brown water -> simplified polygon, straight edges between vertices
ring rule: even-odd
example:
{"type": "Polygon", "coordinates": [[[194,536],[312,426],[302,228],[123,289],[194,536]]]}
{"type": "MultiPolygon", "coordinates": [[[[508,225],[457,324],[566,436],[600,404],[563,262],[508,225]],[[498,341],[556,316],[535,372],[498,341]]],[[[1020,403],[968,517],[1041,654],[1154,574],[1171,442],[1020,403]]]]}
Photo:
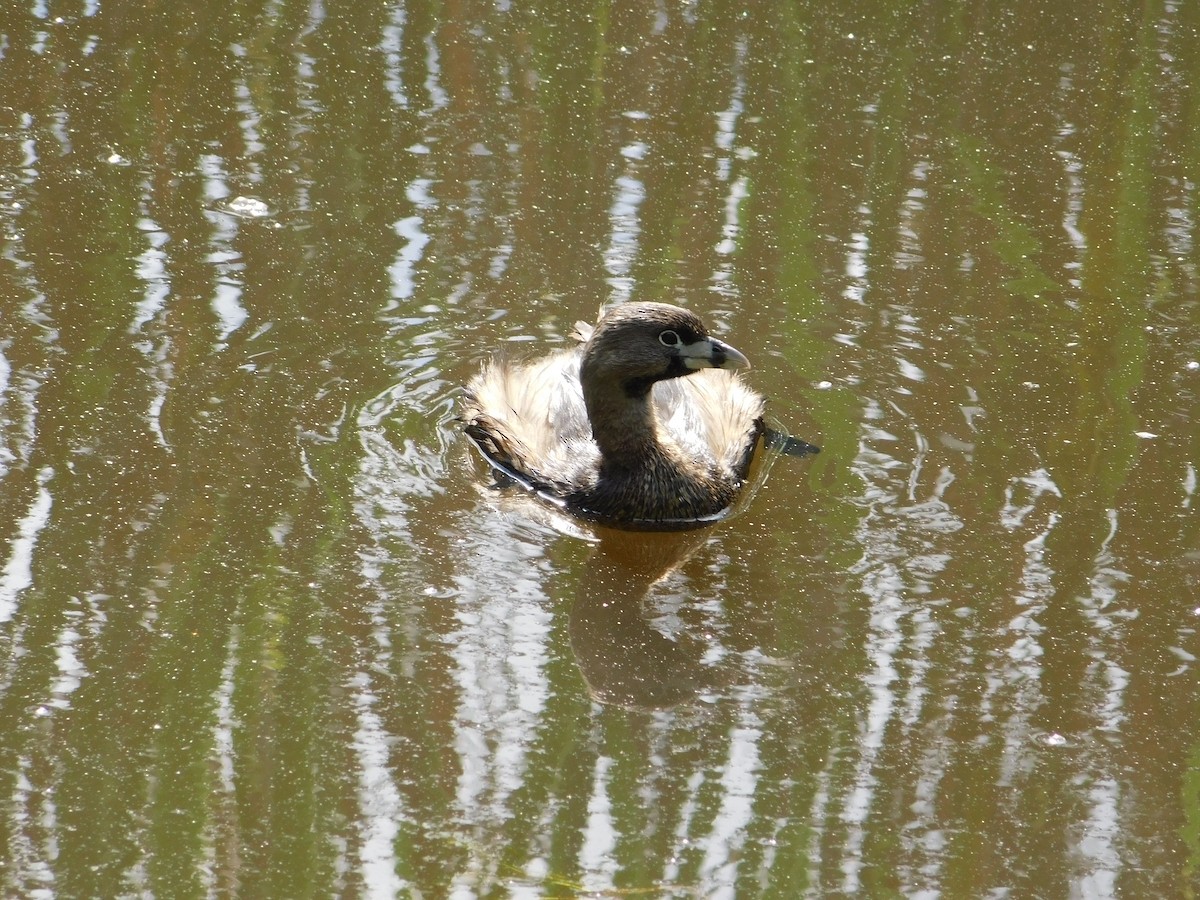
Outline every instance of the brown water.
{"type": "Polygon", "coordinates": [[[410,4],[29,2],[0,22],[0,888],[3,896],[1193,897],[1200,891],[1200,497],[1200,259],[1200,3],[838,3],[410,4]],[[629,535],[570,527],[524,496],[495,490],[453,423],[456,388],[494,351],[525,355],[563,345],[573,321],[629,297],[686,303],[750,358],[776,421],[825,449],[814,459],[780,458],[740,516],[690,535],[629,535]]]}

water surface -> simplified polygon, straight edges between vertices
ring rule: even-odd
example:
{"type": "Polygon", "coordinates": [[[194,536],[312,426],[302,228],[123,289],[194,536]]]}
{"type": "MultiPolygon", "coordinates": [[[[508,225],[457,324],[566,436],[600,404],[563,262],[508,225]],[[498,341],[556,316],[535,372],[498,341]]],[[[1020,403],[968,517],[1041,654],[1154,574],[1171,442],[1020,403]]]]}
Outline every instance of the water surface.
{"type": "Polygon", "coordinates": [[[372,4],[344,8],[288,1],[156,6],[27,3],[0,28],[0,220],[0,883],[5,896],[1048,896],[1192,896],[1200,885],[1200,535],[1198,501],[1200,354],[1196,225],[1200,159],[1200,5],[1174,0],[1151,5],[789,4],[372,4]],[[780,458],[739,516],[687,535],[629,535],[568,523],[519,492],[497,490],[453,422],[457,389],[491,353],[522,355],[564,347],[574,322],[630,298],[684,303],[748,356],[775,421],[825,449],[817,458],[780,458]]]}

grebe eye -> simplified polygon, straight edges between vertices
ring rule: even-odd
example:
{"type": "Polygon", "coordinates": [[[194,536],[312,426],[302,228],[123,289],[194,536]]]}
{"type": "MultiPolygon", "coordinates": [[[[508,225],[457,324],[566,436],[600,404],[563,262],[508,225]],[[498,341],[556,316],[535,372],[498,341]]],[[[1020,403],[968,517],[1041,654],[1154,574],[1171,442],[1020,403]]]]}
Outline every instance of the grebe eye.
{"type": "Polygon", "coordinates": [[[660,333],[659,338],[660,343],[668,347],[677,347],[681,345],[681,340],[678,334],[672,330],[666,330],[660,333]]]}

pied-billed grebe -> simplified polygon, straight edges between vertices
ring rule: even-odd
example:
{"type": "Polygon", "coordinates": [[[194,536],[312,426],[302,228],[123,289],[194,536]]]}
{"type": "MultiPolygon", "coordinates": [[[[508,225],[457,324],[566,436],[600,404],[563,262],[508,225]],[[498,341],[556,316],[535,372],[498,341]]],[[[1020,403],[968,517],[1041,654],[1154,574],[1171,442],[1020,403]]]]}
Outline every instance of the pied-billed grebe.
{"type": "Polygon", "coordinates": [[[604,313],[594,327],[579,323],[575,335],[582,345],[528,363],[491,362],[468,384],[464,406],[465,430],[495,468],[572,512],[619,527],[672,529],[700,523],[728,508],[744,482],[763,423],[763,399],[730,370],[750,367],[745,355],[709,335],[702,321],[692,312],[668,304],[641,302],[617,306],[604,313]]]}

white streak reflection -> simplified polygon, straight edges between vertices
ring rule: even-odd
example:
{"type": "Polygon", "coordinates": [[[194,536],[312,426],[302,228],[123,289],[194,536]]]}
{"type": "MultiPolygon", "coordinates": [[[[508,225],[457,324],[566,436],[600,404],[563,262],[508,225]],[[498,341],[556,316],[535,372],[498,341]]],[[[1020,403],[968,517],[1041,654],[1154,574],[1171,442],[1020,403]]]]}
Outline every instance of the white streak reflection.
{"type": "Polygon", "coordinates": [[[1075,852],[1082,871],[1071,886],[1069,897],[1085,900],[1096,900],[1121,896],[1116,889],[1118,872],[1121,868],[1121,856],[1117,847],[1121,832],[1119,811],[1120,785],[1111,777],[1103,777],[1091,785],[1085,795],[1091,809],[1083,826],[1083,835],[1075,846],[1075,852]]]}
{"type": "MultiPolygon", "coordinates": [[[[1073,257],[1062,266],[1070,273],[1069,284],[1078,289],[1082,282],[1079,274],[1083,267],[1087,251],[1087,239],[1080,226],[1086,199],[1082,163],[1074,151],[1064,145],[1076,135],[1076,127],[1073,123],[1064,121],[1059,125],[1056,142],[1059,146],[1055,151],[1062,163],[1065,179],[1062,221],[1062,228],[1074,252],[1073,257]]],[[[1059,92],[1062,97],[1069,97],[1076,92],[1071,65],[1063,65],[1059,81],[1059,92]]],[[[1059,108],[1068,108],[1068,103],[1062,103],[1059,108]]]]}
{"type": "Polygon", "coordinates": [[[681,803],[677,826],[674,833],[675,846],[673,854],[669,857],[664,868],[664,883],[671,884],[678,882],[682,861],[691,837],[693,823],[699,807],[699,797],[701,789],[706,781],[706,773],[702,768],[689,775],[684,793],[684,799],[681,803]]]}
{"type": "Polygon", "coordinates": [[[214,693],[215,704],[213,734],[213,748],[216,759],[216,769],[223,799],[231,803],[235,796],[235,751],[234,738],[235,718],[233,702],[236,668],[239,652],[240,628],[236,624],[231,627],[219,684],[214,693]]]}
{"type": "Polygon", "coordinates": [[[927,160],[918,160],[909,174],[913,184],[908,191],[905,199],[900,205],[899,213],[897,249],[893,259],[895,269],[900,270],[912,268],[925,260],[921,250],[919,234],[926,230],[917,223],[921,213],[925,210],[928,193],[926,186],[930,164],[927,160]]]}
{"type": "Polygon", "coordinates": [[[1018,609],[1007,625],[1009,643],[1004,655],[997,660],[999,671],[988,673],[988,684],[981,706],[984,715],[991,713],[994,704],[1010,711],[999,729],[1005,741],[996,783],[1005,787],[1012,787],[1019,776],[1033,765],[1032,718],[1042,701],[1041,684],[1043,647],[1040,636],[1045,629],[1038,620],[1054,593],[1053,572],[1045,562],[1045,542],[1058,520],[1057,515],[1051,515],[1045,528],[1023,544],[1025,558],[1019,578],[1020,588],[1015,599],[1018,609]]]}
{"type": "Polygon", "coordinates": [[[53,836],[58,833],[56,794],[49,784],[42,784],[39,779],[42,761],[23,754],[16,761],[11,793],[6,801],[14,828],[6,840],[5,872],[7,876],[2,883],[12,889],[18,884],[28,892],[12,890],[12,896],[24,895],[39,900],[48,900],[57,896],[55,863],[59,856],[58,842],[53,836]],[[21,881],[13,882],[13,874],[17,874],[21,881]],[[37,840],[34,835],[40,835],[43,840],[37,840]]]}
{"type": "Polygon", "coordinates": [[[225,830],[237,817],[237,779],[236,775],[237,755],[235,744],[236,715],[234,709],[234,697],[237,665],[239,661],[240,629],[236,624],[231,628],[218,684],[213,692],[213,715],[211,757],[212,768],[215,773],[211,815],[207,817],[202,836],[203,870],[211,879],[205,887],[209,896],[215,893],[212,881],[221,864],[219,858],[224,846],[222,841],[225,830]]]}
{"type": "MultiPolygon", "coordinates": [[[[1081,599],[1085,619],[1091,627],[1089,654],[1093,661],[1087,672],[1095,698],[1092,704],[1097,731],[1113,735],[1121,731],[1126,719],[1125,698],[1131,674],[1115,661],[1123,641],[1123,624],[1137,616],[1136,610],[1123,608],[1120,602],[1121,587],[1130,581],[1130,575],[1119,567],[1111,546],[1120,528],[1117,509],[1107,511],[1109,529],[1096,555],[1089,594],[1081,599]]],[[[1082,897],[1116,897],[1116,879],[1122,862],[1117,841],[1124,830],[1120,813],[1121,786],[1112,775],[1100,773],[1113,767],[1106,754],[1107,744],[1098,744],[1089,755],[1091,777],[1096,779],[1087,792],[1088,814],[1080,826],[1080,837],[1074,848],[1082,870],[1072,894],[1082,897]]]]}
{"type": "Polygon", "coordinates": [[[451,896],[473,896],[479,885],[493,883],[498,874],[492,834],[513,815],[509,798],[525,781],[529,755],[538,737],[550,691],[547,672],[552,614],[545,606],[544,535],[522,541],[505,519],[478,522],[470,546],[466,548],[455,581],[457,628],[445,637],[458,686],[454,744],[460,769],[456,798],[460,818],[473,834],[469,858],[453,881],[451,896]]]}
{"type": "Polygon", "coordinates": [[[403,59],[402,52],[404,28],[406,23],[406,16],[403,4],[396,4],[391,12],[390,22],[383,27],[383,32],[379,47],[384,59],[384,83],[395,104],[404,109],[410,105],[404,89],[403,76],[403,59]]]}
{"type": "MultiPolygon", "coordinates": [[[[252,181],[258,182],[260,178],[259,166],[252,158],[266,149],[262,141],[261,129],[262,115],[253,103],[253,93],[249,84],[244,79],[239,79],[235,86],[236,107],[240,115],[239,123],[242,133],[245,152],[240,161],[247,168],[252,181]]],[[[240,57],[245,54],[244,48],[235,44],[233,48],[240,57]]]]}
{"type": "Polygon", "coordinates": [[[397,233],[405,242],[388,270],[392,285],[392,298],[386,311],[396,308],[399,301],[411,297],[415,290],[415,271],[417,263],[423,258],[426,247],[431,239],[424,227],[424,217],[421,213],[433,208],[436,204],[428,191],[432,183],[430,179],[420,178],[409,184],[406,190],[406,198],[417,208],[418,212],[397,221],[394,226],[397,233]]]}
{"type": "Polygon", "coordinates": [[[376,701],[369,674],[359,671],[350,684],[357,722],[353,746],[359,762],[359,829],[361,834],[360,863],[367,897],[390,898],[397,896],[408,887],[398,874],[395,843],[403,813],[401,797],[389,766],[389,746],[391,740],[373,707],[376,701]]]}
{"type": "MultiPolygon", "coordinates": [[[[155,220],[144,214],[138,223],[138,230],[146,236],[148,247],[138,258],[135,273],[144,286],[142,299],[135,305],[135,314],[128,330],[132,336],[144,331],[145,326],[162,314],[171,289],[164,248],[170,237],[155,220]]],[[[147,358],[151,367],[147,379],[152,391],[146,415],[151,432],[160,446],[168,448],[169,444],[162,428],[161,412],[164,407],[173,370],[169,357],[169,339],[164,331],[156,340],[150,335],[133,343],[147,358]]],[[[151,186],[145,185],[143,194],[148,197],[151,186]]]]}
{"type": "Polygon", "coordinates": [[[148,246],[136,260],[135,275],[144,285],[143,296],[135,305],[135,314],[128,330],[130,334],[136,334],[164,309],[166,299],[170,292],[164,247],[168,242],[169,236],[158,223],[148,216],[144,216],[137,222],[137,229],[144,236],[148,246]]]}
{"type": "MultiPolygon", "coordinates": [[[[8,413],[10,388],[12,377],[12,368],[5,354],[5,344],[0,341],[0,421],[4,422],[3,436],[7,438],[12,417],[8,413]]],[[[0,480],[6,475],[12,463],[16,458],[16,454],[6,446],[0,443],[0,480]]]]}
{"type": "Polygon", "coordinates": [[[749,826],[754,818],[754,801],[761,761],[759,743],[762,737],[761,723],[752,711],[749,702],[739,704],[740,723],[731,732],[728,758],[721,775],[721,804],[712,825],[712,833],[703,839],[704,855],[700,868],[700,880],[704,896],[712,898],[735,897],[739,862],[749,826]]]}
{"type": "Polygon", "coordinates": [[[852,234],[846,248],[845,271],[847,285],[843,291],[843,297],[857,303],[863,302],[868,285],[868,267],[867,258],[870,246],[869,238],[866,232],[870,224],[870,210],[864,206],[857,211],[863,216],[861,230],[852,234]]]}
{"type": "Polygon", "coordinates": [[[546,659],[545,641],[550,627],[550,615],[531,601],[542,598],[537,579],[516,577],[509,596],[494,596],[479,604],[472,603],[458,612],[460,627],[452,639],[458,667],[457,678],[461,688],[457,745],[463,761],[458,798],[462,810],[477,814],[490,804],[492,813],[503,818],[505,797],[521,784],[526,745],[533,736],[548,695],[543,669],[546,659]]]}
{"type": "Polygon", "coordinates": [[[51,467],[45,467],[37,474],[37,490],[26,512],[17,522],[14,536],[9,546],[9,556],[0,575],[0,623],[10,621],[16,612],[18,595],[33,584],[32,562],[35,548],[40,535],[49,523],[52,504],[52,497],[46,486],[55,473],[51,467]]]}
{"type": "Polygon", "coordinates": [[[637,252],[641,228],[639,216],[640,207],[646,196],[645,187],[642,181],[631,174],[626,174],[616,178],[614,199],[609,214],[611,233],[609,246],[604,255],[605,267],[610,276],[608,282],[612,288],[611,301],[615,303],[626,301],[632,296],[633,282],[631,275],[637,252]]]}
{"type": "Polygon", "coordinates": [[[592,785],[589,796],[587,822],[584,826],[578,862],[583,873],[582,885],[585,892],[596,893],[606,893],[614,890],[614,880],[618,869],[613,855],[616,845],[617,836],[612,817],[611,801],[609,797],[609,773],[614,761],[608,756],[598,756],[593,770],[592,785]]]}
{"type": "Polygon", "coordinates": [[[878,782],[875,767],[884,742],[884,736],[896,704],[896,695],[891,685],[898,677],[896,658],[903,642],[900,620],[904,612],[903,604],[896,592],[900,587],[897,571],[891,565],[886,565],[865,577],[864,591],[872,600],[866,653],[874,668],[863,679],[869,690],[868,710],[861,724],[856,745],[858,755],[850,791],[844,799],[840,816],[848,831],[840,868],[843,874],[842,890],[850,894],[856,894],[861,886],[866,827],[878,782]]]}
{"type": "MultiPolygon", "coordinates": [[[[858,536],[864,556],[852,571],[862,577],[862,593],[870,606],[865,650],[869,667],[862,677],[867,708],[859,720],[849,781],[841,797],[838,815],[846,833],[839,863],[842,891],[851,895],[861,891],[867,839],[880,782],[879,766],[890,732],[908,733],[914,742],[926,721],[925,706],[929,695],[930,658],[940,631],[929,604],[932,584],[953,558],[935,537],[960,531],[964,523],[942,497],[955,478],[949,468],[940,468],[928,497],[920,497],[917,476],[905,477],[903,488],[898,483],[904,472],[920,472],[928,449],[927,442],[919,438],[916,458],[909,463],[862,445],[853,467],[865,483],[864,499],[872,511],[859,523],[858,536]],[[902,696],[896,685],[905,687],[902,696]]],[[[920,845],[935,845],[938,839],[929,825],[915,828],[911,839],[920,845]]],[[[925,755],[932,764],[938,760],[937,753],[925,755]]],[[[938,776],[934,771],[927,783],[936,784],[938,776]]],[[[880,414],[883,408],[876,405],[868,413],[880,414]]],[[[873,428],[863,427],[864,437],[873,428]]]]}
{"type": "Polygon", "coordinates": [[[210,305],[218,321],[217,350],[224,349],[227,339],[246,322],[250,315],[241,303],[243,292],[242,271],[244,267],[240,254],[232,248],[238,229],[236,216],[211,208],[230,194],[222,159],[212,153],[201,156],[200,169],[204,179],[204,193],[210,207],[206,215],[214,227],[210,240],[212,248],[207,259],[215,271],[215,286],[210,305]]]}
{"type": "Polygon", "coordinates": [[[427,74],[425,82],[425,86],[430,98],[432,108],[436,110],[445,107],[449,102],[449,97],[440,84],[440,77],[441,73],[439,53],[434,34],[430,33],[425,36],[425,42],[427,51],[426,58],[427,74]]]}
{"type": "Polygon", "coordinates": [[[822,839],[826,832],[833,790],[832,786],[838,761],[837,749],[838,741],[832,744],[834,751],[830,753],[825,765],[815,776],[815,787],[809,811],[810,835],[807,847],[807,882],[810,888],[805,896],[818,897],[819,886],[822,882],[821,873],[823,860],[822,839]]]}
{"type": "MultiPolygon", "coordinates": [[[[747,49],[745,38],[735,43],[735,58],[732,95],[727,109],[717,113],[717,132],[715,138],[717,173],[717,180],[728,184],[724,206],[724,219],[721,230],[721,238],[714,249],[719,256],[730,257],[736,250],[741,227],[741,210],[743,202],[749,195],[749,179],[746,175],[732,176],[738,122],[744,110],[744,96],[746,88],[744,65],[747,49]]],[[[732,259],[719,260],[712,277],[713,289],[728,295],[734,294],[732,259]]],[[[749,154],[751,148],[743,148],[749,154]]]]}
{"type": "Polygon", "coordinates": [[[55,647],[55,662],[58,675],[48,691],[50,695],[47,705],[59,709],[70,708],[69,696],[79,687],[87,673],[77,654],[77,648],[80,638],[80,633],[71,622],[77,621],[83,615],[80,610],[72,609],[66,612],[69,623],[61,629],[55,647]]]}

